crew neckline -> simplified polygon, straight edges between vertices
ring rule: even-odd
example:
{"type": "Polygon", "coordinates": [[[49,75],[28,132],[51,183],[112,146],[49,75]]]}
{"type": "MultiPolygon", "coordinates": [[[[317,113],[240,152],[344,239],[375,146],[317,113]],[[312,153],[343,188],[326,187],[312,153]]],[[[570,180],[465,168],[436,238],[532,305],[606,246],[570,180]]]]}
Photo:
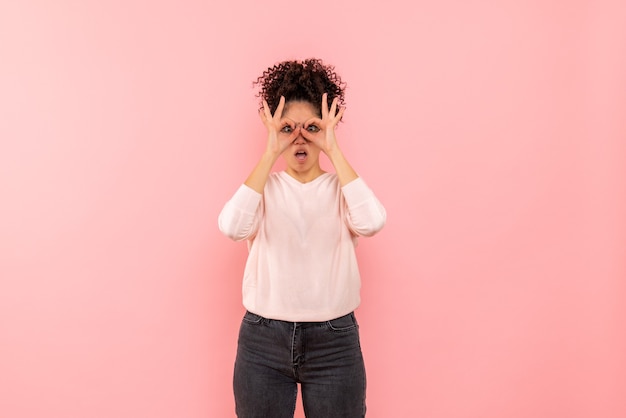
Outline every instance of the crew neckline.
{"type": "Polygon", "coordinates": [[[284,170],[277,173],[279,174],[279,175],[288,181],[294,184],[298,185],[302,187],[305,187],[309,185],[314,184],[320,181],[330,175],[332,173],[326,172],[324,172],[312,180],[308,182],[304,183],[300,181],[293,177],[284,170]]]}

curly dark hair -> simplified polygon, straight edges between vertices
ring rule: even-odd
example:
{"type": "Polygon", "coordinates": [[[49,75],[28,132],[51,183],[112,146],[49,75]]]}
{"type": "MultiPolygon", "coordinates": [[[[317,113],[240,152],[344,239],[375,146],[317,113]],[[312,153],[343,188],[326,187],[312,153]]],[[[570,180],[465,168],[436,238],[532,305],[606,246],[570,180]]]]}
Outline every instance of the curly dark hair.
{"type": "MultiPolygon", "coordinates": [[[[254,82],[253,86],[260,85],[260,90],[256,96],[266,100],[272,113],[274,113],[279,103],[281,95],[285,97],[285,101],[304,101],[312,103],[317,109],[321,109],[322,95],[327,92],[328,103],[329,109],[334,98],[338,96],[338,106],[344,106],[344,98],[346,85],[335,71],[333,66],[324,64],[321,59],[312,58],[301,61],[293,60],[281,62],[269,68],[254,82]]],[[[263,108],[261,99],[261,110],[263,108]]]]}

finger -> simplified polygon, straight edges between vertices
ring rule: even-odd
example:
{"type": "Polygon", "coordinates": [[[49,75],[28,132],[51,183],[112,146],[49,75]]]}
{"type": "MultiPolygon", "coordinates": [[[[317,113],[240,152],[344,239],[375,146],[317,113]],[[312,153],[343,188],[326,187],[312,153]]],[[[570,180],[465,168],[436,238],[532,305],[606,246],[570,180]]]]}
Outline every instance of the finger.
{"type": "Polygon", "coordinates": [[[304,130],[307,130],[311,124],[315,125],[321,130],[324,124],[323,120],[320,119],[316,117],[313,117],[304,122],[303,126],[304,130]]]}
{"type": "Polygon", "coordinates": [[[338,99],[339,98],[335,97],[332,102],[331,107],[329,113],[331,118],[335,118],[337,110],[338,99]]]}
{"type": "Polygon", "coordinates": [[[279,129],[281,129],[281,131],[284,127],[289,126],[291,129],[290,136],[296,129],[296,124],[292,120],[287,118],[283,118],[282,120],[281,118],[279,125],[279,129]]]}
{"type": "Polygon", "coordinates": [[[290,137],[290,142],[294,142],[300,134],[303,134],[301,127],[296,127],[292,133],[290,137]]]}
{"type": "Polygon", "coordinates": [[[346,108],[344,107],[340,107],[338,112],[335,118],[336,123],[337,123],[342,119],[344,112],[346,108]]]}
{"type": "Polygon", "coordinates": [[[266,100],[264,98],[263,103],[263,105],[264,121],[268,120],[272,118],[271,112],[269,108],[269,106],[266,100]]]}
{"type": "Polygon", "coordinates": [[[304,139],[313,143],[316,137],[315,135],[307,131],[305,130],[307,129],[301,129],[301,134],[304,139]]]}
{"type": "Polygon", "coordinates": [[[273,116],[275,118],[276,118],[280,119],[282,115],[283,109],[285,104],[285,100],[284,96],[281,96],[276,110],[273,116]]]}
{"type": "Polygon", "coordinates": [[[328,117],[329,110],[328,108],[327,95],[328,97],[327,93],[323,93],[322,98],[322,118],[325,119],[328,117]]]}

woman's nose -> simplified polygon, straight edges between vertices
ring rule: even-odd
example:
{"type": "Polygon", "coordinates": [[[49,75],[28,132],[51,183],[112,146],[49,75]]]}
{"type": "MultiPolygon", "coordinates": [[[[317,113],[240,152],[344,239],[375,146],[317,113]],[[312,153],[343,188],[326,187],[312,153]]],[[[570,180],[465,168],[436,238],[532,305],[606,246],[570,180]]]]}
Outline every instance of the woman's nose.
{"type": "Polygon", "coordinates": [[[293,142],[295,144],[304,144],[307,142],[305,138],[302,135],[300,128],[298,128],[298,133],[296,137],[293,142]]]}

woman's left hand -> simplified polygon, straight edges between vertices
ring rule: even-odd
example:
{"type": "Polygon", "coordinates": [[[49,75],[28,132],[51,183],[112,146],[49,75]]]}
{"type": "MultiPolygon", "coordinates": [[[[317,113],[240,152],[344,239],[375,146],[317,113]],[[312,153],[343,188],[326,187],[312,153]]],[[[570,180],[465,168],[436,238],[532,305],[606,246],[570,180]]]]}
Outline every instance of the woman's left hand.
{"type": "Polygon", "coordinates": [[[335,134],[335,127],[341,118],[345,109],[344,106],[337,111],[338,105],[338,99],[336,96],[333,100],[330,109],[328,108],[327,93],[323,93],[321,109],[322,113],[322,118],[312,118],[306,121],[301,131],[302,136],[316,145],[327,155],[335,149],[337,145],[335,134]]]}

